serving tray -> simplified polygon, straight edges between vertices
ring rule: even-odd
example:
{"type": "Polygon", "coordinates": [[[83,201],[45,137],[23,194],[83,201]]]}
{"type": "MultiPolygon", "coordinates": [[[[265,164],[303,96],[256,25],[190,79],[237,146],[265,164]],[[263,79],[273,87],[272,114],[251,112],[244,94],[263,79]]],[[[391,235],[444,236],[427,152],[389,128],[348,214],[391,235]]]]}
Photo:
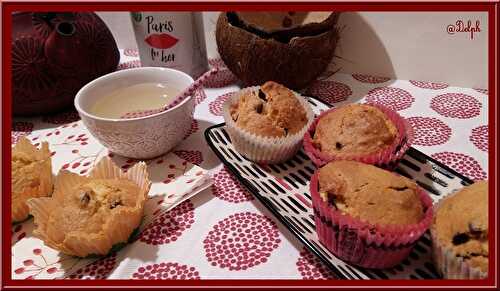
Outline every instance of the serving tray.
{"type": "MultiPolygon", "coordinates": [[[[319,257],[332,271],[340,279],[431,279],[440,278],[433,265],[431,257],[431,241],[428,232],[417,243],[407,259],[400,264],[390,269],[378,270],[361,268],[348,264],[337,258],[320,243],[316,234],[311,197],[309,191],[309,181],[316,168],[312,162],[301,149],[295,157],[285,163],[270,165],[258,164],[248,160],[236,151],[225,129],[225,123],[206,128],[205,137],[209,145],[215,153],[227,167],[250,192],[255,196],[313,253],[319,257]]],[[[414,148],[410,148],[394,171],[413,180],[428,192],[435,204],[440,198],[474,182],[414,148]]],[[[314,98],[306,97],[317,115],[330,106],[314,98]]]]}

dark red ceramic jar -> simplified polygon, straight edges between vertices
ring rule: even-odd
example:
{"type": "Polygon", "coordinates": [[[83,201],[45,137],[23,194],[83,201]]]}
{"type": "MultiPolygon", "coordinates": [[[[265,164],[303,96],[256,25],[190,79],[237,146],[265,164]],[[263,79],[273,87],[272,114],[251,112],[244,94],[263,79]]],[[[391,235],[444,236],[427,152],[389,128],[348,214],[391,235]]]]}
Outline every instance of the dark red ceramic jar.
{"type": "Polygon", "coordinates": [[[51,113],[71,107],[76,93],[83,85],[100,76],[115,70],[119,61],[119,53],[115,40],[103,21],[95,14],[90,12],[66,13],[48,12],[44,13],[16,12],[13,15],[12,36],[12,102],[14,115],[29,115],[51,113]]]}

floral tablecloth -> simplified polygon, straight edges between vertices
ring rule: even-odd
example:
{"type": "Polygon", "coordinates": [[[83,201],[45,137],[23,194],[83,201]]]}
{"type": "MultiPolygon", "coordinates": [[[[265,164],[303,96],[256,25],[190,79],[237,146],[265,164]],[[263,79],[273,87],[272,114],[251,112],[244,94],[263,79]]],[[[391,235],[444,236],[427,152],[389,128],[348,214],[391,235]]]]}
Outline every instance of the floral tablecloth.
{"type": "MultiPolygon", "coordinates": [[[[317,258],[305,249],[298,240],[225,169],[206,144],[203,133],[207,127],[222,122],[221,109],[230,92],[239,90],[232,75],[228,74],[215,82],[201,94],[196,97],[197,105],[191,131],[185,139],[172,153],[147,162],[155,184],[152,191],[155,195],[148,202],[150,217],[137,240],[117,253],[104,258],[82,260],[60,255],[32,236],[33,220],[12,226],[12,276],[17,279],[29,278],[190,279],[322,279],[334,277],[317,258]],[[159,208],[176,195],[182,203],[171,210],[159,208]],[[206,172],[212,177],[213,185],[203,190],[210,183],[203,178],[206,172]],[[176,193],[176,189],[182,189],[190,193],[176,193]],[[177,185],[169,190],[167,186],[177,185]]],[[[488,91],[480,88],[460,88],[441,83],[399,80],[365,75],[337,73],[331,77],[317,81],[304,93],[315,96],[335,106],[355,102],[381,103],[397,111],[409,120],[416,133],[415,147],[468,177],[475,180],[488,178],[488,91]]],[[[49,142],[56,158],[61,150],[65,155],[54,165],[55,171],[64,168],[83,174],[87,173],[98,158],[105,155],[113,155],[99,145],[78,120],[77,112],[71,111],[55,115],[26,119],[15,118],[12,125],[13,144],[21,136],[26,135],[35,143],[45,140],[49,142]]],[[[125,49],[118,69],[140,66],[137,51],[125,49]]],[[[124,170],[137,161],[120,157],[113,158],[124,170]]]]}

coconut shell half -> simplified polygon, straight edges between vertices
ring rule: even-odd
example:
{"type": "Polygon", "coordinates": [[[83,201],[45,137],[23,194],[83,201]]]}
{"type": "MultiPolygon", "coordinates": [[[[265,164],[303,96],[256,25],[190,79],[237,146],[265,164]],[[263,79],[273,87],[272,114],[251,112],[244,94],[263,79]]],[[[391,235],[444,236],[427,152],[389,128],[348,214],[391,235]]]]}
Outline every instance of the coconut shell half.
{"type": "MultiPolygon", "coordinates": [[[[225,12],[220,14],[216,27],[216,40],[220,56],[229,69],[247,86],[259,85],[271,80],[282,84],[292,89],[298,90],[304,88],[313,81],[325,70],[332,59],[339,39],[339,33],[336,26],[339,14],[334,12],[321,22],[298,23],[283,29],[273,26],[274,22],[267,20],[261,21],[251,20],[248,16],[241,18],[237,12],[225,12]]],[[[269,13],[262,15],[268,17],[269,13]]]]}
{"type": "Polygon", "coordinates": [[[247,11],[243,12],[235,12],[238,18],[247,26],[269,34],[274,38],[280,38],[296,36],[316,35],[327,31],[337,22],[338,14],[326,11],[310,12],[301,11],[297,12],[282,12],[278,11],[266,12],[258,12],[247,11]]]}

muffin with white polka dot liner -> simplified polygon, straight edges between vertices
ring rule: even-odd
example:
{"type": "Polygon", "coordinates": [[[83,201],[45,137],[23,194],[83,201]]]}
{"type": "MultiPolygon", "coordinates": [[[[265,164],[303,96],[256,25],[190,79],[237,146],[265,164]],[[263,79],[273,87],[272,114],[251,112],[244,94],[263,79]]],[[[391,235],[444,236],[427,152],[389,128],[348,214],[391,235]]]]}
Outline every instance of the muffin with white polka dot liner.
{"type": "Polygon", "coordinates": [[[248,159],[258,163],[279,163],[287,160],[294,156],[301,147],[304,134],[314,119],[314,114],[306,99],[297,93],[273,81],[268,81],[264,85],[245,88],[231,95],[223,106],[223,115],[228,133],[236,150],[248,159]]]}

